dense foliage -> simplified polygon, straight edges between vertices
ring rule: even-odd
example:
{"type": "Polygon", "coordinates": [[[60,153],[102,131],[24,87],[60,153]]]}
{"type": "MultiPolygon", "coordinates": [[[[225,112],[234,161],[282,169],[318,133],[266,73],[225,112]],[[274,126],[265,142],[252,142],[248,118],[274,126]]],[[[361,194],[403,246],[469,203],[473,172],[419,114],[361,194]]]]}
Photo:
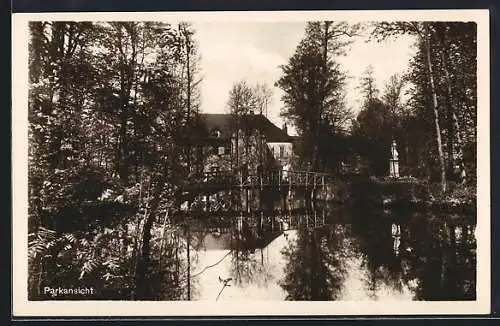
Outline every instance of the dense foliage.
{"type": "Polygon", "coordinates": [[[283,74],[276,84],[284,91],[282,116],[292,122],[296,127],[304,145],[301,154],[305,161],[311,163],[313,169],[330,169],[354,154],[358,172],[380,176],[388,175],[391,142],[395,140],[398,147],[400,165],[402,174],[440,183],[440,192],[455,191],[450,185],[458,184],[462,187],[475,187],[476,169],[477,84],[476,61],[476,23],[444,22],[382,22],[358,26],[340,22],[308,22],[305,35],[287,64],[281,67],[283,74]],[[409,70],[390,76],[383,91],[378,90],[374,74],[377,67],[368,66],[360,80],[358,91],[363,100],[356,117],[349,125],[351,116],[344,106],[344,84],[345,76],[335,58],[339,55],[348,53],[348,46],[355,34],[369,35],[370,41],[394,40],[404,34],[413,36],[417,52],[410,62],[409,70]],[[347,126],[351,133],[347,138],[343,132],[347,126]]]}
{"type": "MultiPolygon", "coordinates": [[[[49,22],[35,21],[30,23],[29,64],[29,214],[28,218],[29,300],[47,299],[44,287],[91,287],[99,290],[91,299],[171,300],[192,298],[190,247],[200,246],[205,232],[189,228],[192,220],[174,221],[174,215],[182,209],[180,191],[182,185],[196,183],[198,174],[210,160],[197,155],[191,137],[199,106],[198,52],[193,27],[185,23],[174,25],[157,22],[49,22]]],[[[361,27],[343,22],[308,22],[303,38],[286,65],[281,66],[282,75],[275,85],[284,91],[282,117],[297,128],[301,145],[295,148],[304,166],[315,171],[340,171],[346,158],[355,157],[357,172],[387,177],[391,142],[397,141],[402,176],[414,176],[443,201],[469,201],[475,196],[476,176],[477,77],[476,70],[476,24],[460,22],[385,22],[361,27]],[[346,54],[354,36],[367,31],[378,41],[404,34],[414,35],[417,50],[409,69],[391,77],[382,92],[375,87],[374,67],[368,67],[361,79],[360,91],[363,101],[356,118],[345,103],[346,74],[336,59],[346,54]]],[[[283,254],[291,261],[282,285],[292,300],[324,300],[337,298],[342,280],[337,241],[345,229],[312,231],[300,230],[297,243],[286,248],[283,254]]],[[[230,91],[226,109],[232,115],[237,147],[232,149],[230,167],[234,172],[252,163],[262,170],[264,135],[245,131],[242,117],[251,112],[265,114],[272,92],[264,83],[253,86],[239,80],[230,91]]],[[[231,272],[236,284],[264,271],[250,252],[232,251],[233,267],[231,272]]],[[[187,209],[194,213],[201,209],[200,199],[192,195],[187,201],[187,209]]],[[[236,196],[232,193],[221,198],[231,203],[236,196]]],[[[58,299],[75,299],[71,296],[58,299]]]]}
{"type": "MultiPolygon", "coordinates": [[[[378,149],[388,153],[391,139],[397,140],[401,165],[405,174],[440,182],[442,191],[446,191],[450,182],[457,182],[475,187],[476,169],[477,84],[476,61],[476,23],[442,22],[406,22],[404,23],[377,23],[372,31],[372,36],[379,40],[394,38],[401,34],[412,34],[415,38],[416,54],[410,63],[410,70],[404,73],[404,78],[392,77],[388,82],[385,93],[382,98],[366,96],[366,101],[358,117],[354,132],[363,147],[377,143],[378,149]],[[404,83],[407,87],[407,94],[401,93],[404,83]],[[407,95],[408,101],[401,101],[403,95],[407,95]]],[[[376,162],[375,174],[383,175],[388,170],[388,164],[380,170],[376,162]]],[[[364,154],[372,162],[377,160],[378,156],[375,151],[364,154]]]]}
{"type": "Polygon", "coordinates": [[[282,99],[285,106],[282,110],[281,115],[295,126],[303,140],[303,147],[298,149],[303,161],[309,163],[312,170],[324,169],[335,164],[339,161],[338,153],[329,146],[332,142],[320,141],[337,136],[345,130],[351,114],[344,101],[345,93],[345,75],[336,59],[339,56],[345,54],[346,47],[352,42],[350,38],[358,31],[358,26],[351,26],[345,22],[326,22],[308,22],[306,29],[306,34],[298,46],[286,65],[281,66],[283,73],[276,85],[284,91],[282,99]]]}
{"type": "Polygon", "coordinates": [[[189,170],[187,153],[177,140],[182,138],[191,117],[197,111],[196,72],[196,48],[191,27],[183,23],[176,26],[153,22],[115,22],[101,23],[79,22],[31,22],[29,117],[29,265],[30,270],[29,299],[43,298],[42,288],[65,283],[69,286],[85,285],[100,289],[95,298],[135,299],[159,298],[165,295],[177,297],[181,295],[174,287],[179,281],[180,260],[178,247],[180,229],[170,228],[170,236],[165,230],[170,221],[167,212],[177,209],[173,194],[189,170]],[[149,286],[156,277],[172,288],[168,290],[149,286]]]}

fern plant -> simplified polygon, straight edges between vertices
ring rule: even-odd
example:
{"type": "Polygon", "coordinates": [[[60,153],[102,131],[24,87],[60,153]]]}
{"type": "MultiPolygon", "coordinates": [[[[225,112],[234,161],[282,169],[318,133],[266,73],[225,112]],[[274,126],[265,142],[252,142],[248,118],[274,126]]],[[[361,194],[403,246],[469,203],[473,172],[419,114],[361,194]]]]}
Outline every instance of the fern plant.
{"type": "Polygon", "coordinates": [[[40,286],[38,286],[39,291],[43,285],[55,284],[61,286],[61,282],[67,282],[69,286],[86,285],[94,286],[104,291],[113,291],[113,287],[120,292],[126,291],[131,281],[127,279],[130,272],[123,266],[128,266],[129,258],[127,246],[132,242],[129,236],[124,232],[109,229],[105,229],[92,236],[73,233],[64,233],[60,234],[52,230],[40,227],[37,231],[29,234],[28,245],[29,262],[32,266],[39,264],[45,270],[40,272],[38,276],[44,280],[39,280],[40,286]]]}

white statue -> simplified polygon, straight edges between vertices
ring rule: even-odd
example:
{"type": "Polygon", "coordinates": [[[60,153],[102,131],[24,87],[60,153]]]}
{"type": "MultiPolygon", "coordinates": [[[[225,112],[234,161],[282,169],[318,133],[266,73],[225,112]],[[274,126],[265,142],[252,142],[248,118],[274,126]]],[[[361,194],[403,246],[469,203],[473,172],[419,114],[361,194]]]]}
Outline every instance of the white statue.
{"type": "Polygon", "coordinates": [[[393,140],[391,146],[391,150],[390,169],[390,176],[393,177],[398,178],[399,176],[399,164],[397,148],[396,142],[397,141],[393,140]]]}

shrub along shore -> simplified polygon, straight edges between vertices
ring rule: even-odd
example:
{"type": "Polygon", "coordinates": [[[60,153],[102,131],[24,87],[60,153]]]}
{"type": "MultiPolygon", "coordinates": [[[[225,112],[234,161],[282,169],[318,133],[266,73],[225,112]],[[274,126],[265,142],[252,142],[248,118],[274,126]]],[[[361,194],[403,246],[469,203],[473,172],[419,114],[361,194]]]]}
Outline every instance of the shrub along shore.
{"type": "Polygon", "coordinates": [[[357,179],[349,181],[339,181],[330,189],[333,193],[333,196],[327,196],[327,200],[342,203],[351,200],[367,203],[387,209],[433,210],[454,213],[462,213],[471,214],[476,212],[476,188],[469,185],[465,185],[453,183],[449,183],[449,188],[447,192],[442,193],[439,184],[417,179],[412,177],[392,178],[379,178],[371,177],[369,178],[357,179]]]}

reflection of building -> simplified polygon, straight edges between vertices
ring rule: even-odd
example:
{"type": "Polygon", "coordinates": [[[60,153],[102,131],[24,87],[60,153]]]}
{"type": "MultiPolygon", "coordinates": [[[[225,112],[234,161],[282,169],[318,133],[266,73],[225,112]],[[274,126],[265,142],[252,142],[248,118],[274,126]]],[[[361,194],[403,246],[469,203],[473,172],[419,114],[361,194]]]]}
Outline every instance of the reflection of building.
{"type": "Polygon", "coordinates": [[[292,146],[291,137],[287,135],[286,124],[282,130],[261,114],[249,114],[241,116],[234,116],[230,114],[199,114],[197,123],[198,129],[195,145],[197,153],[203,157],[202,167],[204,171],[229,171],[242,170],[252,174],[269,169],[280,168],[291,161],[292,153],[292,146]]]}

